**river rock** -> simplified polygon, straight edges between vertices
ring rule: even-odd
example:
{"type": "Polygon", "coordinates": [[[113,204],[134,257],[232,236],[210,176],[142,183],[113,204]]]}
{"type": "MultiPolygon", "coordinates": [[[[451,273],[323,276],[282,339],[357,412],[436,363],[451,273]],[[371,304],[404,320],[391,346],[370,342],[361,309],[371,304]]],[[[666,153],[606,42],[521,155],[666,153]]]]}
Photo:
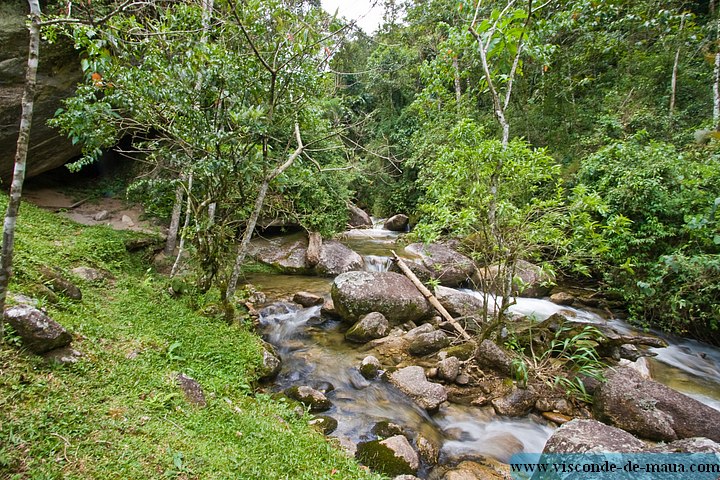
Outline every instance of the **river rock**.
{"type": "Polygon", "coordinates": [[[347,272],[336,277],[331,289],[331,293],[334,304],[339,314],[347,321],[356,321],[363,315],[373,312],[381,312],[393,326],[412,321],[416,321],[429,317],[431,312],[431,306],[409,279],[402,275],[390,272],[347,272]]]}
{"type": "Polygon", "coordinates": [[[326,416],[316,416],[308,422],[311,426],[325,435],[329,435],[336,430],[338,425],[338,421],[332,417],[326,416]]]}
{"type": "MultiPolygon", "coordinates": [[[[72,145],[69,139],[46,123],[62,105],[62,100],[75,94],[76,85],[83,79],[79,57],[71,41],[59,35],[57,41],[51,44],[45,41],[41,42],[39,63],[26,175],[29,178],[61,166],[81,153],[80,145],[72,145]]],[[[28,49],[28,30],[26,24],[28,11],[27,2],[4,2],[0,29],[0,123],[0,176],[5,180],[12,175],[14,164],[14,155],[20,125],[21,103],[25,83],[28,49]]]]}
{"type": "Polygon", "coordinates": [[[331,408],[332,404],[323,393],[308,386],[294,386],[285,390],[284,394],[288,397],[297,401],[310,408],[310,411],[315,412],[320,412],[325,411],[331,408]]]}
{"type": "Polygon", "coordinates": [[[464,361],[468,360],[473,357],[477,349],[477,345],[474,341],[470,340],[460,344],[449,347],[442,351],[448,356],[456,356],[460,360],[464,361]]]}
{"type": "Polygon", "coordinates": [[[341,243],[333,240],[328,240],[322,243],[319,261],[315,268],[315,272],[319,275],[326,276],[335,276],[349,271],[360,270],[364,269],[364,262],[361,256],[341,243]]]}
{"type": "Polygon", "coordinates": [[[188,402],[196,406],[205,407],[207,404],[202,387],[196,380],[184,374],[178,374],[176,378],[180,387],[183,391],[188,402]]]}
{"type": "Polygon", "coordinates": [[[372,340],[384,337],[389,330],[389,323],[383,314],[376,312],[372,312],[362,317],[346,332],[345,337],[347,340],[358,343],[365,343],[372,340]]]}
{"type": "Polygon", "coordinates": [[[302,291],[294,294],[292,301],[301,305],[306,308],[318,305],[323,305],[324,301],[323,297],[307,292],[302,291]]]}
{"type": "Polygon", "coordinates": [[[476,360],[481,369],[489,369],[509,378],[513,374],[512,357],[496,344],[490,340],[486,339],[478,346],[475,355],[476,360]]]}
{"type": "Polygon", "coordinates": [[[397,214],[387,219],[384,223],[383,227],[388,230],[393,231],[403,232],[407,230],[409,222],[408,216],[401,214],[397,214]]]}
{"type": "Polygon", "coordinates": [[[38,270],[44,281],[48,283],[54,292],[62,294],[74,300],[82,300],[82,292],[78,287],[68,280],[60,273],[54,269],[43,266],[42,265],[38,270]]]}
{"type": "Polygon", "coordinates": [[[377,377],[382,367],[381,363],[375,356],[369,355],[363,359],[359,368],[361,375],[365,378],[369,380],[373,379],[377,377]]]}
{"type": "Polygon", "coordinates": [[[499,398],[493,399],[491,403],[498,414],[501,415],[517,417],[526,415],[531,411],[535,404],[537,397],[532,391],[526,389],[516,388],[508,395],[499,398]]]}
{"type": "Polygon", "coordinates": [[[291,274],[305,274],[310,273],[310,269],[306,262],[307,239],[304,235],[300,236],[279,237],[267,239],[263,238],[259,238],[252,241],[249,248],[249,254],[256,260],[260,262],[271,266],[281,272],[291,274]]]}
{"type": "Polygon", "coordinates": [[[649,448],[647,452],[658,453],[709,453],[720,454],[720,444],[704,437],[694,437],[692,438],[678,440],[665,444],[660,444],[649,448]]]}
{"type": "Polygon", "coordinates": [[[440,451],[440,445],[420,432],[415,439],[416,446],[420,457],[427,465],[434,465],[438,463],[440,451]]]}
{"type": "Polygon", "coordinates": [[[270,380],[277,376],[280,371],[282,364],[281,360],[277,352],[273,346],[267,342],[261,341],[262,353],[262,362],[259,374],[259,380],[270,380]]]}
{"type": "Polygon", "coordinates": [[[598,387],[594,397],[594,411],[596,418],[646,439],[658,441],[670,441],[693,437],[705,437],[715,441],[720,441],[720,412],[696,400],[657,382],[644,378],[634,370],[626,367],[606,370],[606,381],[598,387]]]}
{"type": "Polygon", "coordinates": [[[417,404],[429,411],[434,411],[438,409],[441,404],[447,400],[447,392],[444,386],[436,383],[429,382],[426,378],[423,368],[418,366],[408,366],[388,375],[388,380],[401,391],[412,398],[417,404]]]}
{"type": "Polygon", "coordinates": [[[445,473],[441,480],[510,480],[513,478],[510,473],[510,469],[509,465],[496,461],[490,458],[485,458],[482,463],[473,461],[464,461],[445,473]]]}
{"type": "MultiPolygon", "coordinates": [[[[554,280],[548,273],[543,271],[540,267],[523,260],[519,260],[516,265],[515,277],[519,278],[524,286],[521,292],[516,286],[513,291],[513,295],[521,295],[524,297],[541,297],[547,295],[550,290],[548,284],[554,280]]],[[[486,267],[478,269],[474,275],[472,280],[476,288],[496,294],[502,294],[502,288],[498,287],[503,283],[498,277],[499,265],[491,265],[486,267]]]]}
{"type": "Polygon", "coordinates": [[[387,438],[398,435],[403,435],[407,436],[407,432],[399,425],[388,420],[383,420],[376,423],[371,429],[371,433],[382,439],[383,438],[387,438]]]}
{"type": "Polygon", "coordinates": [[[388,475],[415,474],[420,466],[418,455],[412,447],[405,436],[401,435],[397,435],[386,439],[360,443],[357,448],[356,457],[359,461],[373,470],[388,475]]]}
{"type": "Polygon", "coordinates": [[[330,299],[326,300],[325,300],[321,308],[321,314],[325,316],[334,317],[338,317],[339,315],[336,309],[335,310],[334,302],[330,299]]]}
{"type": "Polygon", "coordinates": [[[368,228],[374,226],[370,217],[366,212],[355,205],[351,203],[347,203],[349,213],[348,226],[351,228],[368,228]]]}
{"type": "Polygon", "coordinates": [[[40,310],[29,305],[17,305],[7,309],[4,315],[5,319],[13,328],[20,337],[24,346],[34,353],[41,354],[69,345],[72,340],[72,336],[67,331],[64,327],[40,310]]]}
{"type": "Polygon", "coordinates": [[[430,332],[415,335],[408,345],[408,350],[412,355],[419,356],[423,356],[428,355],[448,346],[450,344],[450,340],[446,334],[439,330],[434,330],[430,332]]]}
{"type": "Polygon", "coordinates": [[[460,362],[458,358],[453,356],[449,356],[439,362],[437,368],[438,373],[438,377],[443,380],[450,382],[454,382],[458,375],[460,371],[460,362]]]}
{"type": "Polygon", "coordinates": [[[425,275],[421,274],[417,276],[422,277],[428,275],[433,279],[439,281],[441,285],[452,287],[459,285],[471,278],[475,270],[475,266],[472,260],[446,245],[437,243],[426,244],[420,243],[414,243],[405,247],[405,251],[409,256],[419,258],[416,260],[409,260],[405,262],[412,268],[412,264],[421,265],[427,272],[425,275]]]}
{"type": "Polygon", "coordinates": [[[546,443],[543,452],[559,454],[574,453],[603,453],[607,452],[622,453],[640,453],[646,448],[645,443],[626,431],[605,424],[595,420],[587,419],[575,419],[564,424],[556,430],[546,443]]]}
{"type": "Polygon", "coordinates": [[[575,302],[575,298],[572,294],[562,291],[554,293],[550,296],[550,301],[554,303],[559,305],[570,306],[575,302]]]}
{"type": "MultiPolygon", "coordinates": [[[[473,295],[452,288],[441,286],[437,286],[434,290],[434,294],[443,307],[455,318],[462,317],[466,317],[471,318],[480,323],[482,322],[483,312],[483,301],[479,298],[473,295]]],[[[492,314],[492,309],[487,313],[492,314]]]]}

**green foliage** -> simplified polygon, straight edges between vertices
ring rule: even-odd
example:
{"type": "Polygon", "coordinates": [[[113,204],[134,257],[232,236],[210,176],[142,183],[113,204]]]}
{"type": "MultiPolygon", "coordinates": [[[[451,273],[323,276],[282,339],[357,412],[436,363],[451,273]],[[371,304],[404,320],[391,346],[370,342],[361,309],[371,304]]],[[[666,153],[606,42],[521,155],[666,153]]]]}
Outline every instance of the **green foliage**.
{"type": "Polygon", "coordinates": [[[517,353],[512,365],[516,379],[524,386],[531,380],[541,381],[549,387],[562,389],[568,396],[590,403],[592,398],[585,389],[582,378],[587,376],[602,381],[605,367],[596,351],[597,341],[603,336],[595,327],[588,325],[579,330],[574,327],[564,325],[556,331],[549,344],[538,352],[533,346],[532,328],[527,330],[528,338],[511,337],[506,346],[517,353]]]}

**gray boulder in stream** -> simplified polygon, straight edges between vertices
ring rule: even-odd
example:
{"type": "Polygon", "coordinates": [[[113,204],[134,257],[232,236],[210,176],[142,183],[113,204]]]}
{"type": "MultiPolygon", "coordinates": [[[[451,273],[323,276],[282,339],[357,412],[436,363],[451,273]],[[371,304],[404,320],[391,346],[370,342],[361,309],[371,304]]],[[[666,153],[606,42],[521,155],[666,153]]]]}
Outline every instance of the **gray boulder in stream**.
{"type": "Polygon", "coordinates": [[[634,369],[623,367],[606,370],[606,382],[601,384],[595,392],[594,401],[594,413],[598,419],[646,439],[658,441],[670,441],[693,437],[705,437],[720,443],[720,412],[690,397],[657,382],[644,378],[634,369]]]}
{"type": "Polygon", "coordinates": [[[439,384],[428,381],[422,367],[418,366],[408,366],[390,374],[387,377],[389,381],[401,391],[413,399],[421,407],[429,411],[434,411],[438,409],[441,404],[447,400],[447,391],[445,387],[439,384]]]}
{"type": "Polygon", "coordinates": [[[420,466],[418,454],[412,447],[405,436],[401,435],[396,435],[383,440],[376,440],[359,444],[357,451],[356,456],[359,461],[373,470],[389,475],[415,474],[420,466]]]}
{"type": "Polygon", "coordinates": [[[431,315],[431,306],[409,279],[402,275],[390,272],[360,272],[347,272],[336,277],[331,289],[331,294],[335,307],[342,318],[347,321],[356,321],[362,316],[372,312],[381,312],[392,325],[398,325],[410,321],[423,320],[431,315]]]}
{"type": "Polygon", "coordinates": [[[447,245],[438,243],[425,244],[421,243],[414,243],[405,247],[405,252],[416,259],[405,260],[412,271],[423,280],[432,279],[447,287],[455,287],[470,279],[475,271],[475,265],[471,259],[459,253],[447,245]]]}

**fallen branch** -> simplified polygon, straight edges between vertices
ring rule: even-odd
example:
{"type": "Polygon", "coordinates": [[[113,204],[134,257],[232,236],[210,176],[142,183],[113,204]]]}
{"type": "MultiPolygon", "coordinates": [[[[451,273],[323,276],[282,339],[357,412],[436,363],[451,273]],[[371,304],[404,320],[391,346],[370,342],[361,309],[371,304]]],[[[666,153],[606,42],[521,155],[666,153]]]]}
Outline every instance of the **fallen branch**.
{"type": "Polygon", "coordinates": [[[393,262],[395,262],[403,273],[410,279],[415,286],[439,313],[447,321],[467,340],[471,339],[471,337],[464,329],[447,311],[433,294],[417,277],[397,254],[392,250],[393,262]]]}

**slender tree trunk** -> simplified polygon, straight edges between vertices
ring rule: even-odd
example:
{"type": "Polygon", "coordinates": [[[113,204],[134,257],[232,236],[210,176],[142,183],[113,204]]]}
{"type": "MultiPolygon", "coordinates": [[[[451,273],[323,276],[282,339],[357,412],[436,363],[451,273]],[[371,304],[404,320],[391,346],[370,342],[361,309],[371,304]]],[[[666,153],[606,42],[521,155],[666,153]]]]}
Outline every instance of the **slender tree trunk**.
{"type": "Polygon", "coordinates": [[[172,255],[176,247],[177,241],[177,237],[180,221],[182,210],[182,205],[184,197],[184,188],[182,184],[179,184],[176,190],[176,196],[173,208],[164,254],[168,256],[172,255]]]}
{"type": "Polygon", "coordinates": [[[185,232],[187,231],[190,221],[192,201],[193,173],[191,172],[188,177],[187,196],[188,194],[186,205],[186,213],[183,228],[183,233],[181,234],[177,257],[173,265],[170,273],[170,277],[173,277],[178,271],[182,256],[184,252],[185,236],[185,232]]]}
{"type": "Polygon", "coordinates": [[[453,57],[454,78],[454,82],[456,101],[458,108],[459,108],[462,93],[461,88],[461,80],[460,75],[459,64],[457,56],[453,57]]]}
{"type": "Polygon", "coordinates": [[[12,274],[15,228],[21,200],[22,191],[26,170],[26,166],[33,115],[39,57],[40,33],[40,18],[41,12],[38,0],[28,0],[30,11],[31,22],[29,28],[29,46],[26,76],[22,102],[22,112],[16,150],[14,169],[8,205],[4,221],[0,265],[0,342],[4,337],[4,308],[10,278],[12,274]]]}
{"type": "Polygon", "coordinates": [[[247,224],[240,243],[238,247],[232,274],[228,282],[225,294],[225,300],[229,306],[235,293],[238,281],[244,260],[260,214],[263,207],[268,188],[270,183],[292,165],[297,158],[304,151],[299,125],[295,123],[295,134],[298,147],[288,158],[282,165],[280,165],[264,178],[255,201],[254,207],[247,224]]]}
{"type": "MultiPolygon", "coordinates": [[[[675,55],[672,72],[671,81],[671,94],[669,108],[669,123],[671,127],[672,125],[676,99],[677,83],[677,79],[679,66],[679,62],[681,50],[681,43],[677,49],[675,55]]],[[[679,28],[679,32],[683,31],[685,17],[683,16],[681,20],[679,28]]]]}
{"type": "Polygon", "coordinates": [[[713,96],[714,100],[713,113],[713,123],[716,131],[720,131],[720,52],[715,54],[714,69],[714,75],[713,96]]]}

